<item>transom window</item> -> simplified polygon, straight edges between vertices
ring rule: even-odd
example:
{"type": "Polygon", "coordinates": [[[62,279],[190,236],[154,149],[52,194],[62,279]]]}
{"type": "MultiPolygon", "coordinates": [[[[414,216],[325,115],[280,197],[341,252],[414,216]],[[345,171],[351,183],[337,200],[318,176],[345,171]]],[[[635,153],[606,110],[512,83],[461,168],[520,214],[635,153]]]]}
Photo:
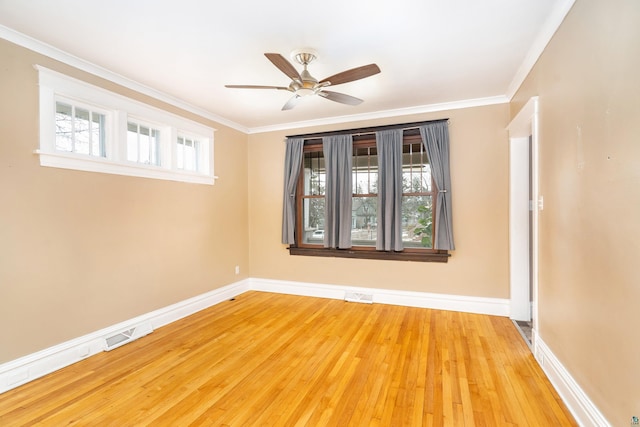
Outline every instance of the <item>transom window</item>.
{"type": "Polygon", "coordinates": [[[160,165],[160,130],[130,121],[127,124],[127,160],[144,164],[156,165],[160,165]]]}
{"type": "Polygon", "coordinates": [[[177,142],[177,168],[182,170],[191,171],[197,171],[199,168],[199,162],[198,160],[201,155],[201,142],[195,139],[186,137],[178,137],[177,142]]]}
{"type": "Polygon", "coordinates": [[[73,153],[89,155],[99,157],[105,157],[105,126],[106,118],[105,114],[65,102],[56,102],[55,121],[55,144],[56,150],[73,153]]]}
{"type": "Polygon", "coordinates": [[[53,167],[206,184],[214,184],[213,163],[213,135],[214,129],[124,96],[105,90],[37,65],[39,75],[40,117],[40,146],[38,152],[41,166],[53,167]]]}

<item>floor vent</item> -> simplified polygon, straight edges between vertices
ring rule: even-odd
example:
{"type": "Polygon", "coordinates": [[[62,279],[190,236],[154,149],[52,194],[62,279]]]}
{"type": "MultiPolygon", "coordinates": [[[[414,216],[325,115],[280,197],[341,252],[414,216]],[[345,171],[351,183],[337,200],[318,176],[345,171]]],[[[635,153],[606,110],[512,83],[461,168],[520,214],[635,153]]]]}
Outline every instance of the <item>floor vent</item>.
{"type": "Polygon", "coordinates": [[[353,292],[346,292],[345,295],[345,301],[351,302],[355,302],[371,304],[373,303],[373,294],[369,294],[353,292]]]}
{"type": "Polygon", "coordinates": [[[109,351],[116,348],[149,334],[154,331],[149,321],[114,334],[104,338],[105,342],[104,350],[109,351]]]}

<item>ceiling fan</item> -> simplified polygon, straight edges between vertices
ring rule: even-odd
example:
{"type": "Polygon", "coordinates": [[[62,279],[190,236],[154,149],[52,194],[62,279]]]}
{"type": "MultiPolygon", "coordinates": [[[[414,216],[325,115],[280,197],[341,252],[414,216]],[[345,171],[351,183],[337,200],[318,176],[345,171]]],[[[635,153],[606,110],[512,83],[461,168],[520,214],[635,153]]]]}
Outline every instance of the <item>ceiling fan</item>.
{"type": "Polygon", "coordinates": [[[279,53],[265,53],[266,57],[281,71],[291,79],[289,86],[235,85],[224,85],[228,88],[255,89],[268,89],[285,90],[295,94],[281,109],[288,110],[296,106],[302,98],[313,95],[318,95],[329,100],[349,105],[359,105],[363,100],[346,94],[325,90],[326,87],[345,83],[365,78],[379,73],[380,69],[375,63],[358,67],[341,72],[319,81],[308,72],[307,67],[318,55],[310,49],[304,49],[291,53],[295,60],[303,66],[303,70],[300,74],[293,65],[279,53]]]}

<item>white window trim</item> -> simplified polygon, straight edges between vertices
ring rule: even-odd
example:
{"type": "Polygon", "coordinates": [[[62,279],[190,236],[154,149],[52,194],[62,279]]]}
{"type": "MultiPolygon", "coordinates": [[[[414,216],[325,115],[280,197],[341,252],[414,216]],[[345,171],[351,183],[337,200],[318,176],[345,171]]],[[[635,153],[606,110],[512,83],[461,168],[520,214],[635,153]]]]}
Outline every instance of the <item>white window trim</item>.
{"type": "Polygon", "coordinates": [[[39,75],[39,102],[40,148],[34,152],[39,155],[42,166],[184,182],[213,185],[216,178],[214,174],[214,153],[213,146],[215,129],[192,121],[165,111],[73,78],[41,66],[36,65],[39,75]],[[76,102],[107,112],[106,125],[105,158],[73,153],[62,152],[55,149],[55,100],[76,102]],[[134,121],[157,124],[156,128],[161,129],[161,165],[148,165],[127,161],[126,156],[126,124],[129,117],[134,121]],[[203,147],[201,171],[196,172],[175,169],[175,139],[178,134],[191,136],[201,141],[203,147]]]}
{"type": "MultiPolygon", "coordinates": [[[[210,167],[210,164],[207,164],[206,159],[211,156],[209,144],[206,144],[198,135],[182,132],[178,132],[176,138],[180,138],[195,140],[199,141],[202,145],[198,154],[197,159],[197,163],[203,167],[210,167]]],[[[173,165],[178,171],[183,169],[177,169],[177,155],[174,155],[174,161],[173,165]]],[[[172,148],[173,152],[177,152],[177,145],[172,143],[172,148]]],[[[209,172],[213,173],[212,171],[209,172]]]]}
{"type": "Polygon", "coordinates": [[[165,126],[159,123],[155,123],[133,115],[126,115],[127,126],[129,122],[135,123],[140,126],[145,126],[152,130],[156,130],[160,132],[159,144],[158,148],[160,152],[160,165],[148,164],[128,160],[127,155],[127,145],[128,141],[127,136],[127,130],[125,130],[123,138],[119,139],[122,141],[121,145],[118,149],[125,153],[123,157],[128,164],[141,165],[145,165],[157,168],[170,162],[171,160],[170,156],[165,155],[164,150],[171,150],[171,140],[170,136],[171,132],[171,127],[165,126]]]}
{"type": "MultiPolygon", "coordinates": [[[[105,119],[105,135],[104,148],[107,158],[109,158],[109,150],[112,137],[112,130],[114,125],[112,112],[102,107],[62,96],[54,96],[54,111],[51,113],[55,124],[55,106],[57,101],[71,105],[76,108],[80,107],[92,112],[104,115],[105,119]]],[[[47,140],[47,149],[55,153],[65,153],[64,151],[60,151],[55,148],[56,144],[55,135],[51,134],[47,140]]],[[[82,154],[74,152],[66,152],[72,156],[83,156],[82,154]]],[[[89,156],[93,158],[100,158],[96,156],[89,156]]],[[[43,135],[42,128],[40,134],[43,135]]]]}

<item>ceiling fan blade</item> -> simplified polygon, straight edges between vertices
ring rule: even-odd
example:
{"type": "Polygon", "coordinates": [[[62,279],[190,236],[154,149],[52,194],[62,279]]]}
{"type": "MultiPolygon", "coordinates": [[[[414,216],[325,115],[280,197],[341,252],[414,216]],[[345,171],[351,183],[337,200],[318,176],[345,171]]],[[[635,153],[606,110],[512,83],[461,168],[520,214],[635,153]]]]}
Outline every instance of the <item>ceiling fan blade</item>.
{"type": "Polygon", "coordinates": [[[281,55],[277,53],[265,53],[265,56],[280,70],[286,75],[292,79],[301,81],[302,79],[299,73],[292,64],[288,61],[281,55]]]}
{"type": "Polygon", "coordinates": [[[363,102],[363,100],[352,96],[341,93],[330,91],[326,91],[324,90],[319,92],[318,91],[318,95],[330,100],[341,103],[349,105],[358,105],[363,102]]]}
{"type": "Polygon", "coordinates": [[[253,85],[225,85],[226,88],[231,88],[252,89],[269,89],[286,90],[290,90],[286,87],[276,86],[253,85]]]}
{"type": "Polygon", "coordinates": [[[302,97],[298,96],[299,95],[294,95],[293,97],[288,100],[282,108],[282,111],[289,110],[293,108],[301,101],[302,97]]]}
{"type": "Polygon", "coordinates": [[[351,69],[334,75],[326,78],[320,81],[320,84],[324,83],[329,82],[332,86],[349,82],[361,79],[380,73],[380,69],[375,63],[351,69]]]}

